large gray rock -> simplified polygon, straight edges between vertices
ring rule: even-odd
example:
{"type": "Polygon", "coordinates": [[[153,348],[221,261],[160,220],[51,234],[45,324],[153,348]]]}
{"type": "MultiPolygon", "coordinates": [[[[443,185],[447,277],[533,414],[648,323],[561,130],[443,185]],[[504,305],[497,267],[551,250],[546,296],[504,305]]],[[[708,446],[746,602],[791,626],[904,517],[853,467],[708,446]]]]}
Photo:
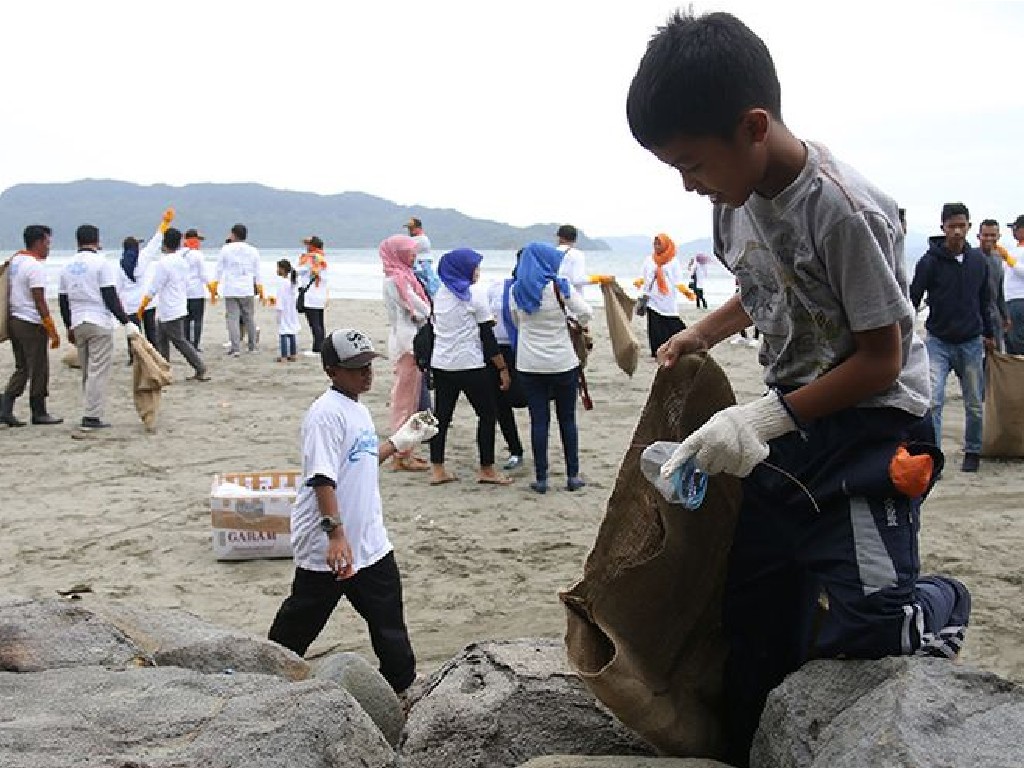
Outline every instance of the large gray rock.
{"type": "Polygon", "coordinates": [[[751,768],[945,768],[1007,768],[1024,764],[1024,689],[990,673],[942,660],[919,657],[901,657],[870,661],[816,661],[791,675],[770,695],[751,752],[751,768]]]}
{"type": "Polygon", "coordinates": [[[142,608],[123,603],[106,602],[91,606],[93,611],[107,620],[148,653],[158,666],[177,666],[202,672],[220,673],[226,670],[274,675],[291,680],[304,680],[311,674],[310,666],[295,653],[269,640],[216,626],[184,610],[142,608]]]}
{"type": "Polygon", "coordinates": [[[536,758],[522,764],[519,768],[730,768],[725,764],[714,760],[699,758],[660,758],[650,757],[557,755],[536,758]]]}
{"type": "Polygon", "coordinates": [[[329,655],[316,663],[314,667],[314,677],[335,682],[349,692],[358,702],[377,726],[392,747],[397,747],[406,716],[397,695],[378,670],[372,667],[362,655],[355,653],[343,652],[329,655]]]}
{"type": "Polygon", "coordinates": [[[0,598],[0,671],[27,672],[87,665],[96,665],[121,668],[128,666],[151,664],[147,654],[122,632],[90,611],[78,605],[58,600],[35,600],[24,598],[0,598]]]}
{"type": "Polygon", "coordinates": [[[358,703],[339,686],[323,681],[291,682],[264,675],[209,675],[174,667],[109,670],[96,666],[28,673],[0,673],[0,765],[22,768],[128,768],[357,768],[385,768],[393,765],[393,752],[358,703]]]}
{"type": "Polygon", "coordinates": [[[399,749],[399,765],[411,768],[512,768],[533,757],[555,754],[592,755],[652,755],[652,748],[618,722],[590,693],[568,667],[562,642],[544,639],[473,643],[432,677],[429,690],[411,709],[399,749]]]}

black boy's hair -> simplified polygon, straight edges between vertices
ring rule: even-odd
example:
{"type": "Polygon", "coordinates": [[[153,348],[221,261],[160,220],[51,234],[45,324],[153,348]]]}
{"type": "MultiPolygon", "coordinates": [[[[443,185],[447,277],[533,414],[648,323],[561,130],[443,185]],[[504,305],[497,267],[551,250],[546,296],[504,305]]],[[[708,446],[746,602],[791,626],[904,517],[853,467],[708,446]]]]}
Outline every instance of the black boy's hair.
{"type": "Polygon", "coordinates": [[[36,243],[42,240],[46,237],[52,235],[52,231],[50,226],[34,224],[26,227],[23,232],[23,238],[26,250],[30,248],[36,243]]]}
{"type": "Polygon", "coordinates": [[[238,223],[231,227],[231,234],[239,241],[245,241],[247,237],[247,228],[244,224],[238,223]]]}
{"type": "Polygon", "coordinates": [[[979,227],[979,232],[981,227],[990,226],[994,226],[998,228],[1000,226],[997,220],[991,218],[987,218],[980,222],[979,227]]]}
{"type": "Polygon", "coordinates": [[[99,240],[99,231],[96,226],[89,224],[83,224],[78,227],[75,234],[76,242],[79,247],[98,244],[99,240]]]}
{"type": "Polygon", "coordinates": [[[970,221],[970,216],[968,208],[961,202],[956,202],[954,203],[948,203],[944,204],[941,213],[941,221],[943,224],[954,216],[963,215],[970,221]]]}
{"type": "Polygon", "coordinates": [[[277,269],[282,269],[288,272],[290,282],[294,285],[297,279],[297,274],[288,259],[281,259],[277,261],[277,269]]]}
{"type": "Polygon", "coordinates": [[[170,251],[175,251],[180,247],[182,239],[182,235],[181,231],[172,227],[166,230],[163,234],[162,241],[162,246],[170,251]]]}
{"type": "Polygon", "coordinates": [[[657,147],[677,136],[705,137],[711,136],[731,141],[743,112],[753,108],[764,108],[781,123],[781,88],[772,58],[765,43],[737,18],[728,13],[718,12],[695,17],[691,12],[676,11],[650,41],[629,89],[626,108],[628,123],[634,138],[645,148],[657,147]]]}

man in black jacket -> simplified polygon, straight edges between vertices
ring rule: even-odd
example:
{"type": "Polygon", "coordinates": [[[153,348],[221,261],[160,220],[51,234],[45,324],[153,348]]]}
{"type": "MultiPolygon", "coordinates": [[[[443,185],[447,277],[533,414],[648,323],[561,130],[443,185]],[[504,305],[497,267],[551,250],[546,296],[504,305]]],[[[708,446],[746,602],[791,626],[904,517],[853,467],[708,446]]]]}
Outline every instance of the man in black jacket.
{"type": "Polygon", "coordinates": [[[936,442],[941,446],[942,413],[946,383],[950,370],[956,373],[963,394],[965,413],[964,457],[961,471],[976,472],[979,466],[982,441],[982,405],[984,352],[994,346],[991,317],[988,311],[990,296],[988,268],[984,254],[968,245],[966,240],[970,225],[968,208],[961,203],[949,203],[943,206],[941,217],[943,235],[929,238],[930,248],[917,263],[909,294],[915,309],[919,307],[924,294],[928,295],[929,314],[925,325],[927,332],[926,343],[930,365],[932,415],[936,442]]]}

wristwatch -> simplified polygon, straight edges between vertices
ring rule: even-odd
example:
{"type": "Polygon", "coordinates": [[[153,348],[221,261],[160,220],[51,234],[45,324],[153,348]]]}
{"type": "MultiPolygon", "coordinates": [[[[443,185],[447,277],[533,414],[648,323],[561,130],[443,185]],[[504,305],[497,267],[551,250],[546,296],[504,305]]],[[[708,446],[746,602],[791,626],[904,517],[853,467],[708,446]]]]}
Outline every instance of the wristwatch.
{"type": "Polygon", "coordinates": [[[340,527],[340,523],[336,518],[325,516],[320,518],[320,522],[319,523],[322,530],[327,534],[329,534],[340,527]]]}

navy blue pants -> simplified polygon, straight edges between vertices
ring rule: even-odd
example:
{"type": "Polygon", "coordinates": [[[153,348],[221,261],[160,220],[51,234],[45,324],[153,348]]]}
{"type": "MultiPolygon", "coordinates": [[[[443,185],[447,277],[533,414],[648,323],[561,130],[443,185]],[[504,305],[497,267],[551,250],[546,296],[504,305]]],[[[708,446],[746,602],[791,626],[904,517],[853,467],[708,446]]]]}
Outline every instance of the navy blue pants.
{"type": "Polygon", "coordinates": [[[550,424],[550,401],[554,400],[566,467],[567,478],[576,478],[579,474],[578,435],[575,412],[576,399],[579,395],[579,367],[564,372],[547,374],[519,372],[526,398],[531,426],[531,445],[534,456],[535,473],[537,481],[546,481],[548,476],[548,444],[550,424]]]}
{"type": "Polygon", "coordinates": [[[935,448],[929,415],[921,419],[896,409],[850,409],[817,421],[806,432],[806,439],[795,432],[772,441],[770,457],[742,482],[744,495],[732,547],[722,614],[730,647],[725,671],[727,759],[737,766],[747,765],[750,745],[768,693],[808,659],[841,657],[869,659],[927,651],[954,656],[962,641],[971,599],[962,584],[946,577],[919,578],[918,538],[921,498],[908,498],[893,487],[887,467],[900,443],[931,454],[941,468],[941,453],[935,448]]]}

